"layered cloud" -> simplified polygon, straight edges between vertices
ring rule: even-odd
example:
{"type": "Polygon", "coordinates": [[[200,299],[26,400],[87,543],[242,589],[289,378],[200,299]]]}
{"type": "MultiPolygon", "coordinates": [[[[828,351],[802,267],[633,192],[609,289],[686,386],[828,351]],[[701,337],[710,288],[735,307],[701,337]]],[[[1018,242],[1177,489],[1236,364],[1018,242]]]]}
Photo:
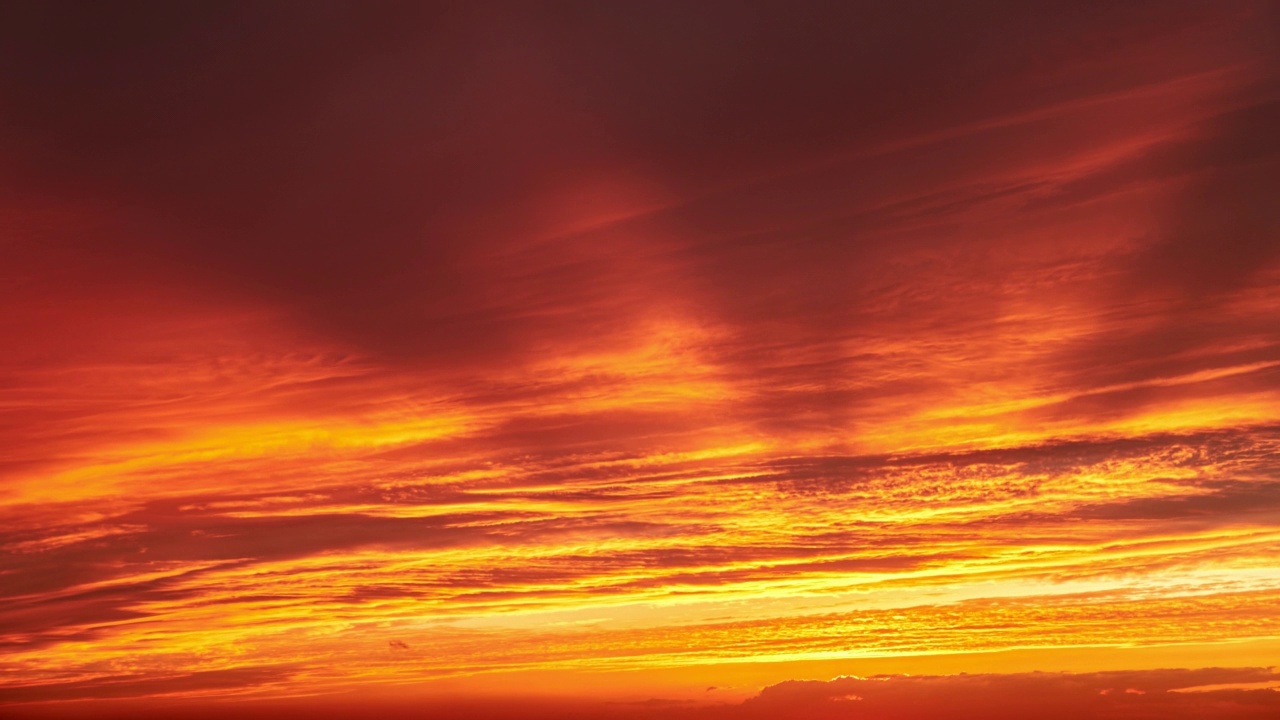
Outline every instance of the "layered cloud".
{"type": "Polygon", "coordinates": [[[1047,673],[1000,675],[846,677],[824,682],[790,682],[770,687],[730,716],[740,717],[776,717],[778,713],[794,713],[813,718],[1017,718],[1031,716],[1047,718],[1126,718],[1141,717],[1182,718],[1212,717],[1233,718],[1261,718],[1273,715],[1280,706],[1280,694],[1273,691],[1278,677],[1268,669],[1207,669],[1114,672],[1072,675],[1047,673]]]}
{"type": "MultiPolygon", "coordinates": [[[[421,683],[424,696],[519,673],[642,672],[742,661],[800,662],[1027,650],[1065,657],[1086,647],[1146,648],[1274,641],[1280,594],[1280,354],[1277,17],[1270,3],[815,5],[460,6],[400,5],[9,6],[0,29],[0,242],[0,701],[29,707],[78,698],[305,695],[421,683]]],[[[1261,717],[1274,708],[1268,689],[1172,694],[1176,684],[1227,685],[1259,670],[1185,673],[912,677],[775,685],[744,705],[696,711],[754,717],[780,702],[906,718],[952,696],[994,715],[1064,693],[1052,712],[1143,717],[1261,717]],[[1021,699],[983,706],[980,692],[1021,699]]]]}
{"type": "MultiPolygon", "coordinates": [[[[328,699],[322,704],[304,698],[295,705],[248,700],[231,705],[241,717],[314,717],[344,717],[354,712],[385,712],[407,717],[548,718],[590,718],[604,715],[635,720],[657,717],[706,720],[733,720],[784,715],[823,719],[913,720],[919,718],[1011,720],[1031,716],[1049,718],[1220,718],[1234,720],[1270,718],[1280,709],[1280,675],[1263,668],[1208,668],[1084,673],[1055,673],[842,677],[826,681],[789,681],[767,687],[742,703],[697,703],[659,700],[605,703],[567,700],[524,699],[518,703],[498,700],[405,702],[386,699],[328,699]]],[[[150,689],[193,694],[218,689],[227,676],[194,674],[150,681],[150,689]]],[[[229,706],[176,696],[160,712],[195,718],[218,717],[229,706]]],[[[128,679],[86,686],[92,697],[113,698],[139,688],[143,681],[128,679]]],[[[158,711],[126,702],[100,706],[98,717],[149,717],[158,711]]],[[[18,717],[66,717],[68,708],[27,706],[18,717]]],[[[266,684],[280,679],[279,671],[242,672],[243,678],[266,684]]]]}

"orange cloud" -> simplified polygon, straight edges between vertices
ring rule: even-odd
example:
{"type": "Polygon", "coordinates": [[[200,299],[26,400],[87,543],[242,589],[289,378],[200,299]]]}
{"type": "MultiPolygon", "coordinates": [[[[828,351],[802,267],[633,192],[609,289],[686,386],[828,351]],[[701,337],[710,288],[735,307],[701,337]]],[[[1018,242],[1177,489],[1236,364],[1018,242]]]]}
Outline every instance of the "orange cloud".
{"type": "Polygon", "coordinates": [[[976,656],[1030,652],[1050,670],[1092,648],[1139,653],[1174,647],[1184,667],[1219,665],[1221,647],[1272,647],[1280,586],[1280,304],[1276,8],[1265,2],[1065,6],[1012,4],[667,6],[175,5],[145,2],[120,8],[18,3],[0,14],[0,587],[0,703],[36,712],[156,709],[157,697],[303,700],[365,690],[383,701],[457,701],[479,713],[625,713],[759,714],[787,703],[911,718],[907,698],[995,714],[1057,698],[1046,713],[1249,716],[1273,709],[1254,671],[1152,671],[1145,674],[999,675],[976,656]],[[786,684],[792,667],[918,659],[926,676],[786,684]]]}

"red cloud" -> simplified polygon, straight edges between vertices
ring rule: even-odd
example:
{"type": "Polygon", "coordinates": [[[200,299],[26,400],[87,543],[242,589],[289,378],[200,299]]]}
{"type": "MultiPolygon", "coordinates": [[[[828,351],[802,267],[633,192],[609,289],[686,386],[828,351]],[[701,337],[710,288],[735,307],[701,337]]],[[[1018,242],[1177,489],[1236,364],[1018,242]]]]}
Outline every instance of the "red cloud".
{"type": "Polygon", "coordinates": [[[1265,689],[1241,689],[1186,693],[1178,690],[1206,685],[1266,683],[1280,680],[1280,674],[1262,668],[1209,668],[1085,673],[965,674],[949,676],[911,676],[843,677],[828,681],[790,681],[771,686],[737,708],[722,710],[724,720],[789,716],[821,720],[853,717],[862,720],[979,720],[1145,718],[1172,720],[1183,718],[1256,719],[1280,717],[1280,693],[1265,689]],[[849,709],[851,696],[859,699],[856,710],[849,709]]]}

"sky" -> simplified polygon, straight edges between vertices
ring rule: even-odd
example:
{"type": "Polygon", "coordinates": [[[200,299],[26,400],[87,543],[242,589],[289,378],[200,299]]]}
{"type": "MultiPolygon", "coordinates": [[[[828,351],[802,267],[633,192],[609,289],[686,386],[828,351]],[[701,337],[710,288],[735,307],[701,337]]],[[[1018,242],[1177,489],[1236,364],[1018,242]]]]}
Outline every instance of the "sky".
{"type": "Polygon", "coordinates": [[[1276,718],[1280,712],[1280,4],[1273,2],[915,2],[304,2],[12,1],[0,7],[0,712],[16,718],[424,717],[745,720],[752,718],[1276,718]]]}

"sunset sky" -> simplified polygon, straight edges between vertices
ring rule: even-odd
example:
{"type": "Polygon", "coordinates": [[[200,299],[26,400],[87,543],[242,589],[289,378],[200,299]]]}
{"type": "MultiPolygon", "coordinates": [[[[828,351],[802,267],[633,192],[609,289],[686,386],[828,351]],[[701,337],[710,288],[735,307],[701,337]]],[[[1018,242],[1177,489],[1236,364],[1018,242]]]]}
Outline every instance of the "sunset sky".
{"type": "Polygon", "coordinates": [[[0,10],[0,717],[160,717],[707,718],[1021,719],[1280,718],[1280,3],[1245,0],[1118,2],[669,1],[432,2],[7,1],[0,10]]]}

